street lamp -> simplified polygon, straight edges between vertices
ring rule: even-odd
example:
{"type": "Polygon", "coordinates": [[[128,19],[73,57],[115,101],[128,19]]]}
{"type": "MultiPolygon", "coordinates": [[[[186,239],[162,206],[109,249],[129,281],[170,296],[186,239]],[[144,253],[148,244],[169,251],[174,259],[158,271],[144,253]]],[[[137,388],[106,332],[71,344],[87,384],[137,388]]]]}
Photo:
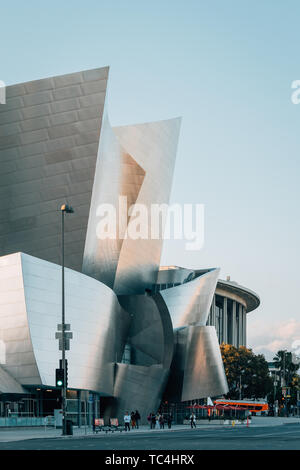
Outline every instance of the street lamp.
{"type": "Polygon", "coordinates": [[[63,421],[62,434],[66,435],[66,391],[67,387],[66,380],[66,361],[65,356],[66,346],[65,341],[66,337],[65,332],[66,328],[65,327],[65,281],[64,250],[64,220],[65,214],[69,214],[74,212],[73,208],[64,203],[61,207],[62,219],[62,247],[61,245],[62,253],[62,313],[62,368],[64,372],[64,377],[62,391],[62,413],[63,421]]]}

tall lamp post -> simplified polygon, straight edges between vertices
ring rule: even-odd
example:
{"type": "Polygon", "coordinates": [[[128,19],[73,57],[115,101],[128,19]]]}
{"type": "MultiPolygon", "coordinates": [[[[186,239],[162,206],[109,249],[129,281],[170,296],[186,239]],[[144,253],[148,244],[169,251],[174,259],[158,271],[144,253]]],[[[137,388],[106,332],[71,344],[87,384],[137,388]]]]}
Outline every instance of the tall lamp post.
{"type": "Polygon", "coordinates": [[[64,373],[64,377],[62,391],[62,409],[63,421],[62,434],[65,435],[67,434],[66,423],[66,394],[67,386],[66,381],[67,377],[66,370],[66,360],[65,356],[66,346],[66,340],[65,329],[66,331],[65,322],[65,277],[64,254],[64,218],[66,213],[69,214],[74,212],[73,208],[64,203],[61,207],[62,219],[62,248],[61,246],[62,252],[62,366],[64,373]]]}

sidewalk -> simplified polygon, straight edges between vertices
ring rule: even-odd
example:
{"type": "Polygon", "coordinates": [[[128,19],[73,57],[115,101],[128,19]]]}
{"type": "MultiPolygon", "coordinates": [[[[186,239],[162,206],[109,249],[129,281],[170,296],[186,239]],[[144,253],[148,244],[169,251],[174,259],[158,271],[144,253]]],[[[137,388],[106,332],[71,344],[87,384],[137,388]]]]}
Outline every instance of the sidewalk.
{"type": "MultiPolygon", "coordinates": [[[[60,438],[66,439],[90,437],[101,438],[101,437],[111,435],[111,433],[99,432],[94,435],[92,427],[80,427],[82,428],[73,427],[73,436],[62,436],[62,430],[49,427],[43,427],[35,428],[31,427],[23,428],[0,428],[0,442],[9,442],[33,439],[60,438]]],[[[249,425],[249,427],[269,427],[287,424],[300,424],[300,418],[260,417],[252,417],[252,421],[249,425]]],[[[186,430],[190,429],[190,425],[173,425],[170,430],[166,427],[163,429],[156,429],[150,430],[149,425],[142,425],[137,429],[131,430],[129,435],[147,432],[158,433],[162,433],[167,431],[172,431],[186,430]]],[[[206,423],[197,426],[197,429],[221,428],[225,425],[215,424],[212,421],[210,424],[206,423]]],[[[241,425],[236,425],[236,427],[241,427],[246,428],[245,424],[241,425]]],[[[231,428],[231,424],[226,424],[226,428],[231,428]]],[[[114,434],[119,434],[119,431],[115,431],[114,434]]]]}
{"type": "MultiPolygon", "coordinates": [[[[39,438],[43,439],[50,438],[60,438],[69,439],[88,436],[89,437],[93,436],[98,437],[111,435],[111,432],[106,433],[102,431],[94,434],[92,427],[73,427],[73,436],[62,436],[62,430],[48,427],[46,428],[42,427],[36,428],[31,427],[23,428],[0,428],[0,442],[7,442],[39,438]]],[[[174,425],[170,430],[166,427],[163,429],[156,429],[150,430],[149,425],[140,425],[139,429],[131,429],[129,434],[136,434],[150,431],[153,432],[161,432],[188,429],[188,425],[174,425]]],[[[114,434],[119,434],[121,431],[114,431],[114,434]]],[[[123,434],[125,431],[122,431],[123,434]]]]}

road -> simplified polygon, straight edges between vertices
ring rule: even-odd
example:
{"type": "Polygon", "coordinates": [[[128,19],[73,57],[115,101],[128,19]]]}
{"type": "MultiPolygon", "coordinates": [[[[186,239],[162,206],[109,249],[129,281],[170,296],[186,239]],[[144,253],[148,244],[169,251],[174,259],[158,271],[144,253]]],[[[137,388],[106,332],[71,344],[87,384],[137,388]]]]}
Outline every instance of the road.
{"type": "Polygon", "coordinates": [[[43,438],[26,440],[15,442],[0,442],[0,450],[60,450],[64,449],[77,450],[195,450],[300,450],[300,424],[286,424],[277,426],[241,427],[229,427],[200,429],[168,430],[162,432],[148,431],[137,433],[128,433],[100,434],[88,437],[43,438]]]}

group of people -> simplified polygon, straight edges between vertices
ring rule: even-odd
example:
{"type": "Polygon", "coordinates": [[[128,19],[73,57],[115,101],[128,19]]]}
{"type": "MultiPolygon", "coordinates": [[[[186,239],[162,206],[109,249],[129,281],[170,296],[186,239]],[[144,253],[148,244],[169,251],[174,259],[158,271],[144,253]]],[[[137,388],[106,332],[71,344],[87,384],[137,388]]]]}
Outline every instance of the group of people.
{"type": "Polygon", "coordinates": [[[130,415],[129,412],[126,412],[124,419],[125,431],[130,431],[130,427],[133,429],[138,429],[139,427],[139,422],[141,418],[140,414],[139,413],[137,409],[135,412],[133,410],[130,415]]]}
{"type": "Polygon", "coordinates": [[[150,429],[164,429],[165,423],[167,424],[169,429],[171,429],[172,419],[172,414],[170,413],[165,416],[162,414],[158,412],[157,414],[151,413],[148,415],[147,419],[150,425],[150,429]]]}
{"type": "MultiPolygon", "coordinates": [[[[150,413],[147,418],[150,425],[150,429],[164,429],[166,423],[169,429],[171,429],[172,421],[173,420],[172,413],[165,415],[159,412],[155,413],[150,413]]],[[[135,412],[133,410],[130,415],[127,411],[124,418],[125,431],[132,429],[139,429],[139,422],[141,417],[137,409],[135,412]]],[[[196,428],[196,416],[193,412],[190,416],[190,422],[191,428],[196,428]]]]}

